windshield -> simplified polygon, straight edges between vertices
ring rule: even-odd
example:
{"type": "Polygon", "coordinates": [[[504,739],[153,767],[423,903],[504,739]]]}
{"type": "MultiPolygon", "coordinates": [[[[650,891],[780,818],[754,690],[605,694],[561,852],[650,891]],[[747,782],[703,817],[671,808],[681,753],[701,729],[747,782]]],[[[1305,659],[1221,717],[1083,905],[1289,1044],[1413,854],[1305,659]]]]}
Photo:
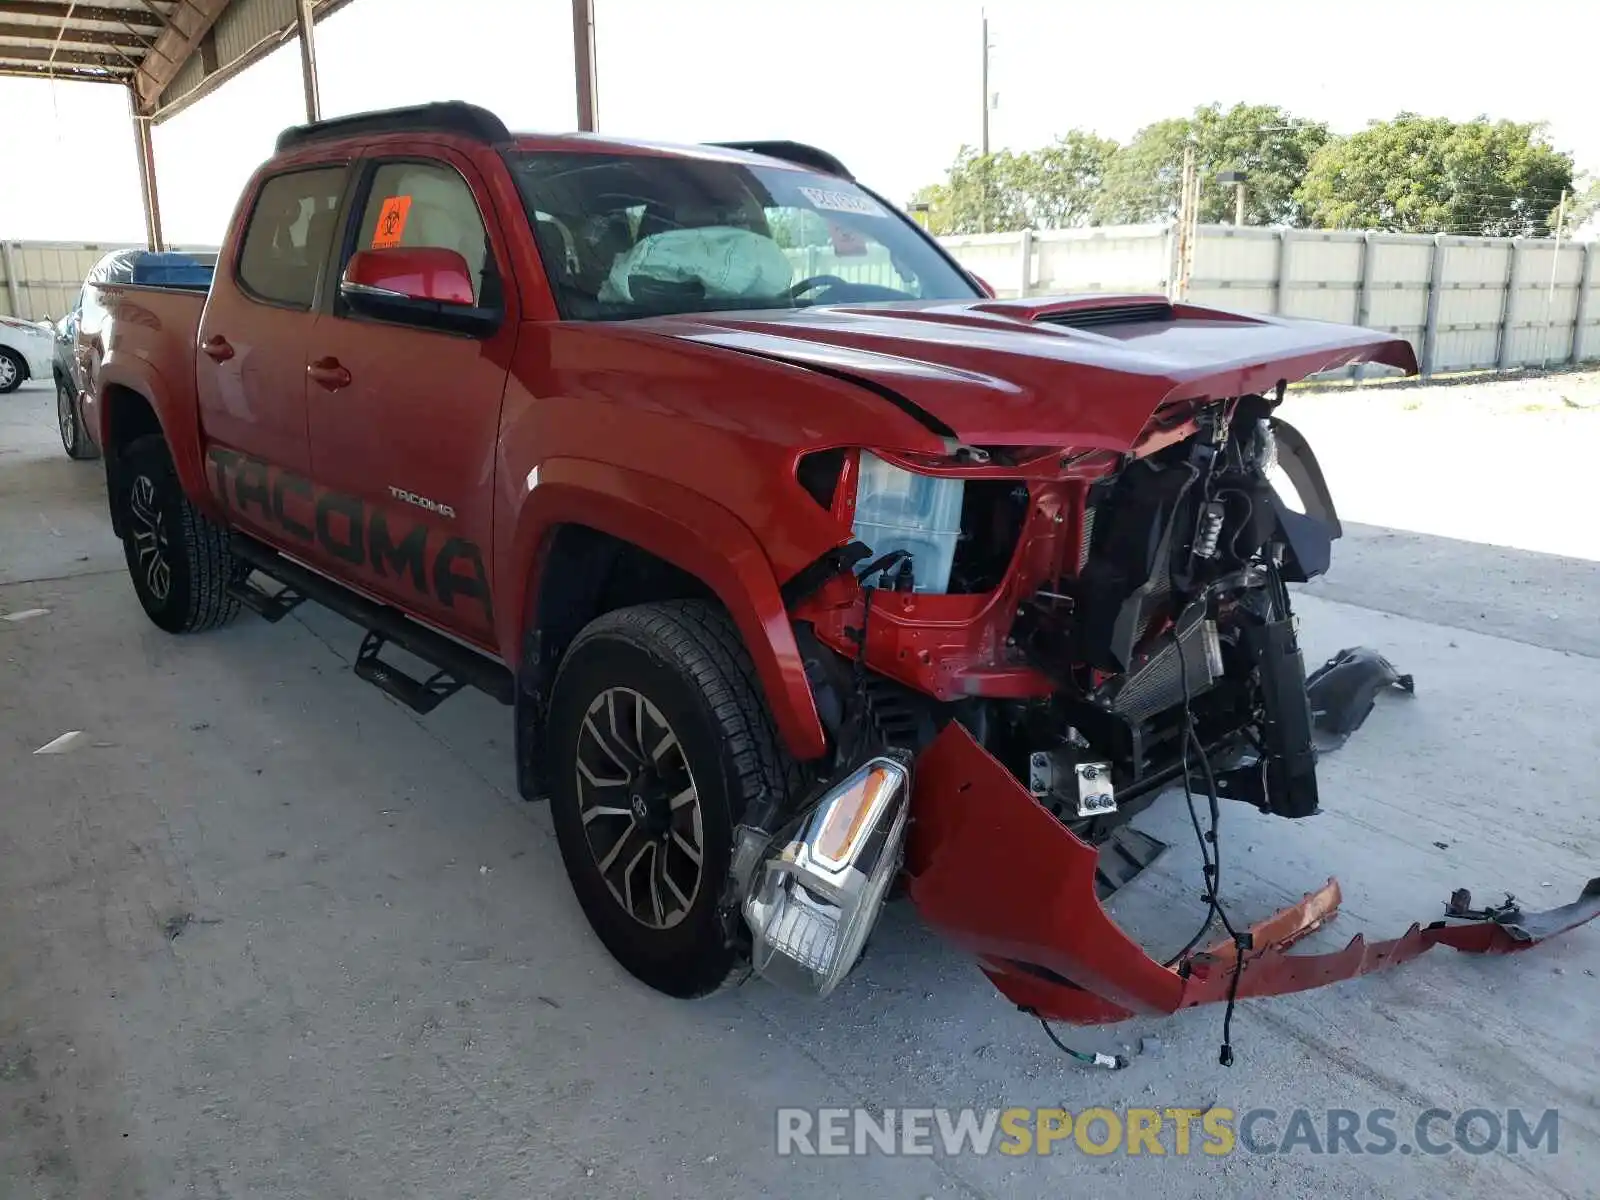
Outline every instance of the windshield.
{"type": "Polygon", "coordinates": [[[976,297],[976,288],[906,220],[848,181],[800,170],[651,155],[558,152],[515,152],[508,156],[563,318],[586,320],[622,319],[674,313],[976,297]]]}

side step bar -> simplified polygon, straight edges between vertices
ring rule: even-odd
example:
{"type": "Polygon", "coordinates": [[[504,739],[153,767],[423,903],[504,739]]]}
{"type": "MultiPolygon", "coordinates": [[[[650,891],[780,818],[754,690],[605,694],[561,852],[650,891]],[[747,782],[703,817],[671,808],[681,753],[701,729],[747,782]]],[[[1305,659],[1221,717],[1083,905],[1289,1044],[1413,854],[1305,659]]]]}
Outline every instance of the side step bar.
{"type": "Polygon", "coordinates": [[[287,585],[274,594],[257,587],[247,579],[230,585],[227,590],[234,597],[269,623],[277,623],[307,599],[287,585]]]}
{"type": "Polygon", "coordinates": [[[420,714],[426,714],[464,687],[464,682],[446,669],[440,669],[425,680],[418,680],[382,660],[378,655],[388,639],[379,633],[370,630],[362,641],[353,670],[357,676],[370,683],[420,714]]]}
{"type": "Polygon", "coordinates": [[[234,531],[230,545],[235,555],[259,572],[283,585],[283,590],[271,594],[245,580],[229,589],[243,604],[274,623],[307,598],[317,602],[368,630],[353,666],[356,674],[419,713],[427,713],[465,686],[471,686],[510,706],[514,700],[514,679],[507,667],[409,618],[396,609],[370,599],[287,558],[259,541],[234,531]],[[426,680],[417,679],[378,658],[383,645],[391,641],[438,670],[426,680]]]}

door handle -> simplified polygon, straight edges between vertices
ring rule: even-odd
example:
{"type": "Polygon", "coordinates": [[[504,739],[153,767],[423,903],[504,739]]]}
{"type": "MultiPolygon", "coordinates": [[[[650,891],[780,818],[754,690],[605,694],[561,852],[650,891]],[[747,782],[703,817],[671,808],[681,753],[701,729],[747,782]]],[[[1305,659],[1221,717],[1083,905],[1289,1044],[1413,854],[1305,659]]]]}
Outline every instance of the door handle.
{"type": "Polygon", "coordinates": [[[333,391],[348,386],[351,382],[351,374],[335,357],[325,357],[309,363],[305,371],[309,378],[327,390],[333,391]]]}
{"type": "Polygon", "coordinates": [[[201,351],[214,361],[220,363],[231,359],[234,355],[234,349],[225,337],[215,335],[202,342],[201,351]]]}

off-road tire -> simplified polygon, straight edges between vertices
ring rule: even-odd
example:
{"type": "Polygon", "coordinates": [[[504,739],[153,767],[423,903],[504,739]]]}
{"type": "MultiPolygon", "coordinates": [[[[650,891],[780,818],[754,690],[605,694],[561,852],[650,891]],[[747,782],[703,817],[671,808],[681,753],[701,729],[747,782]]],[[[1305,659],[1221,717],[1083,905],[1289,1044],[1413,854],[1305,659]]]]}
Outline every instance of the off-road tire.
{"type": "Polygon", "coordinates": [[[192,633],[223,626],[237,614],[240,604],[227,588],[247,575],[249,567],[230,553],[228,529],[213,523],[191,503],[183,491],[166,444],[160,436],[146,436],[134,441],[124,453],[118,472],[122,494],[118,499],[124,516],[124,550],[134,588],[142,607],[155,625],[170,633],[192,633]],[[140,558],[152,532],[167,567],[164,589],[159,571],[153,579],[148,556],[140,558]]]}
{"type": "Polygon", "coordinates": [[[7,348],[0,348],[0,356],[11,369],[7,371],[0,371],[0,394],[8,394],[16,391],[28,376],[26,363],[19,355],[7,348]]]}
{"type": "Polygon", "coordinates": [[[734,625],[718,607],[698,600],[649,603],[604,614],[584,628],[563,657],[553,686],[545,746],[551,758],[551,814],[563,860],[583,911],[600,940],[626,970],[651,987],[677,998],[699,998],[748,977],[747,951],[733,941],[719,908],[730,865],[734,828],[747,806],[765,793],[784,795],[797,784],[795,764],[778,740],[749,656],[734,625]],[[675,734],[698,795],[703,833],[699,886],[679,923],[669,928],[650,928],[629,912],[604,879],[584,821],[578,765],[580,735],[590,706],[610,689],[629,689],[654,705],[675,734]]]}
{"type": "Polygon", "coordinates": [[[91,460],[99,457],[98,451],[91,440],[86,436],[82,426],[81,409],[64,380],[57,377],[55,381],[58,425],[64,448],[69,458],[76,460],[91,460]]]}

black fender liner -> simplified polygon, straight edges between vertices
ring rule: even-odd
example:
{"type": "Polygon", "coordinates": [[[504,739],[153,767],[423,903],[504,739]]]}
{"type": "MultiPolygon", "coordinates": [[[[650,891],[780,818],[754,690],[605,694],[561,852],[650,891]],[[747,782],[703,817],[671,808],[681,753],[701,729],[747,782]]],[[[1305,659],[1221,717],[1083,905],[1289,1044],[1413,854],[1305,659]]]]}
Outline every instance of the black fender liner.
{"type": "Polygon", "coordinates": [[[1331,562],[1331,543],[1343,536],[1342,526],[1319,464],[1306,438],[1294,427],[1276,416],[1269,421],[1278,447],[1277,460],[1304,507],[1304,512],[1295,512],[1274,489],[1271,503],[1282,535],[1289,548],[1291,561],[1284,563],[1283,575],[1287,582],[1306,582],[1326,572],[1331,562]]]}

